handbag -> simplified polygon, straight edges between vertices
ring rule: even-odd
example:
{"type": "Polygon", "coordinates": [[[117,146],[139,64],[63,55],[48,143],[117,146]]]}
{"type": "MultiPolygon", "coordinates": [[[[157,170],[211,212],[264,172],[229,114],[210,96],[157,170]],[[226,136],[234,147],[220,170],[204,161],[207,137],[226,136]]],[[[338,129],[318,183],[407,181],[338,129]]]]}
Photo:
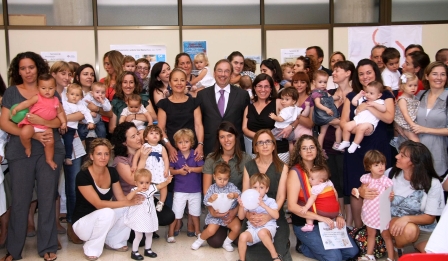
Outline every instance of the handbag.
{"type": "MultiPolygon", "coordinates": [[[[354,240],[359,249],[358,256],[362,256],[366,255],[367,251],[367,230],[366,226],[364,226],[358,229],[355,228],[351,230],[350,229],[348,234],[354,239],[354,240]]],[[[376,229],[375,245],[374,249],[373,254],[377,259],[382,258],[387,252],[385,242],[381,235],[380,231],[376,229]]]]}

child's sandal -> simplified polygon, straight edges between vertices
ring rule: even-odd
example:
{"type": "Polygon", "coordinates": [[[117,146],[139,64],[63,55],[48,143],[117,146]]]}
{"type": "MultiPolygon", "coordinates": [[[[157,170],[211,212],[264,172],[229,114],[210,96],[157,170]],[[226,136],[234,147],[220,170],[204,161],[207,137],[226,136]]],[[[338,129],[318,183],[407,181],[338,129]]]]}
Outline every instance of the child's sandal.
{"type": "Polygon", "coordinates": [[[365,255],[360,257],[359,256],[358,261],[367,261],[374,260],[374,261],[376,260],[374,256],[372,255],[365,255]]]}

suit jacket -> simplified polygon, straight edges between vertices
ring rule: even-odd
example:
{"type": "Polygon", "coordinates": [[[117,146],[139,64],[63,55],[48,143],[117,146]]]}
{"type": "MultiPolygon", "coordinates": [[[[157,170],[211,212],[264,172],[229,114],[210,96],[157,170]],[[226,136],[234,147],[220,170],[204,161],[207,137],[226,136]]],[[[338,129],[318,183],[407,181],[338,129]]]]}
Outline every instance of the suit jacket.
{"type": "Polygon", "coordinates": [[[230,88],[229,100],[228,100],[224,116],[221,116],[217,105],[214,85],[201,91],[199,91],[196,99],[200,107],[202,114],[202,121],[204,128],[204,154],[207,155],[212,152],[216,142],[217,130],[221,122],[228,121],[234,124],[240,136],[240,140],[244,145],[244,139],[242,129],[242,123],[244,110],[250,103],[250,98],[247,91],[235,86],[231,85],[230,88]]]}
{"type": "Polygon", "coordinates": [[[332,70],[324,67],[323,65],[322,67],[321,71],[322,70],[328,73],[329,76],[332,76],[332,70]]]}

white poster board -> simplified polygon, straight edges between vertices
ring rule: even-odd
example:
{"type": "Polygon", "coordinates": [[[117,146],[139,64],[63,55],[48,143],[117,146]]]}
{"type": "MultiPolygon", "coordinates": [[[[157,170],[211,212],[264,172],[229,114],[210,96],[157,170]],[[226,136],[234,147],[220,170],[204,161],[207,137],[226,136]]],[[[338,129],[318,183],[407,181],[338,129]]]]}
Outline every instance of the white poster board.
{"type": "Polygon", "coordinates": [[[388,226],[390,222],[391,218],[391,209],[390,207],[391,203],[390,199],[390,195],[392,188],[393,187],[389,187],[383,191],[379,196],[380,212],[380,230],[381,232],[388,229],[388,226]]]}
{"type": "Polygon", "coordinates": [[[330,229],[330,228],[327,224],[323,222],[319,222],[318,224],[321,237],[325,250],[332,249],[350,248],[353,247],[349,239],[346,227],[345,225],[342,229],[337,228],[336,225],[336,221],[333,229],[330,229]]]}
{"type": "Polygon", "coordinates": [[[280,63],[282,64],[288,62],[295,64],[296,59],[301,56],[305,56],[306,52],[306,48],[297,48],[293,49],[281,49],[281,59],[280,63]]]}
{"type": "Polygon", "coordinates": [[[146,58],[151,64],[151,66],[158,62],[166,62],[166,46],[162,45],[110,45],[110,50],[116,50],[120,52],[124,55],[128,55],[134,57],[136,60],[140,58],[146,58]]]}
{"type": "Polygon", "coordinates": [[[41,52],[41,55],[43,59],[47,60],[47,62],[51,62],[62,61],[68,62],[72,61],[73,62],[77,62],[77,52],[73,51],[69,52],[64,52],[41,52]]]}
{"type": "Polygon", "coordinates": [[[398,25],[396,26],[383,26],[361,27],[350,27],[348,31],[348,41],[349,51],[348,60],[352,61],[356,65],[361,59],[370,58],[371,50],[375,45],[382,45],[395,48],[401,53],[400,65],[404,63],[405,60],[404,53],[406,47],[411,44],[422,44],[422,25],[398,25]]]}

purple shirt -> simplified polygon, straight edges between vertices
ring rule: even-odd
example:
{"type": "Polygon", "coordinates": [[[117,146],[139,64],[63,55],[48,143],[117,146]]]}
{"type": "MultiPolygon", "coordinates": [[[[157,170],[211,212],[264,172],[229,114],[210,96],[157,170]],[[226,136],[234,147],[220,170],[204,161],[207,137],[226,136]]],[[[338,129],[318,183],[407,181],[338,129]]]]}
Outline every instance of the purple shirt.
{"type": "MultiPolygon", "coordinates": [[[[201,183],[202,179],[202,173],[191,172],[186,175],[174,175],[174,192],[193,193],[202,192],[202,187],[201,183]]],[[[178,151],[178,160],[174,163],[170,162],[170,166],[176,170],[181,169],[185,164],[191,167],[200,167],[204,165],[204,160],[195,161],[194,150],[190,150],[190,154],[186,160],[182,153],[183,152],[178,151]]]]}

